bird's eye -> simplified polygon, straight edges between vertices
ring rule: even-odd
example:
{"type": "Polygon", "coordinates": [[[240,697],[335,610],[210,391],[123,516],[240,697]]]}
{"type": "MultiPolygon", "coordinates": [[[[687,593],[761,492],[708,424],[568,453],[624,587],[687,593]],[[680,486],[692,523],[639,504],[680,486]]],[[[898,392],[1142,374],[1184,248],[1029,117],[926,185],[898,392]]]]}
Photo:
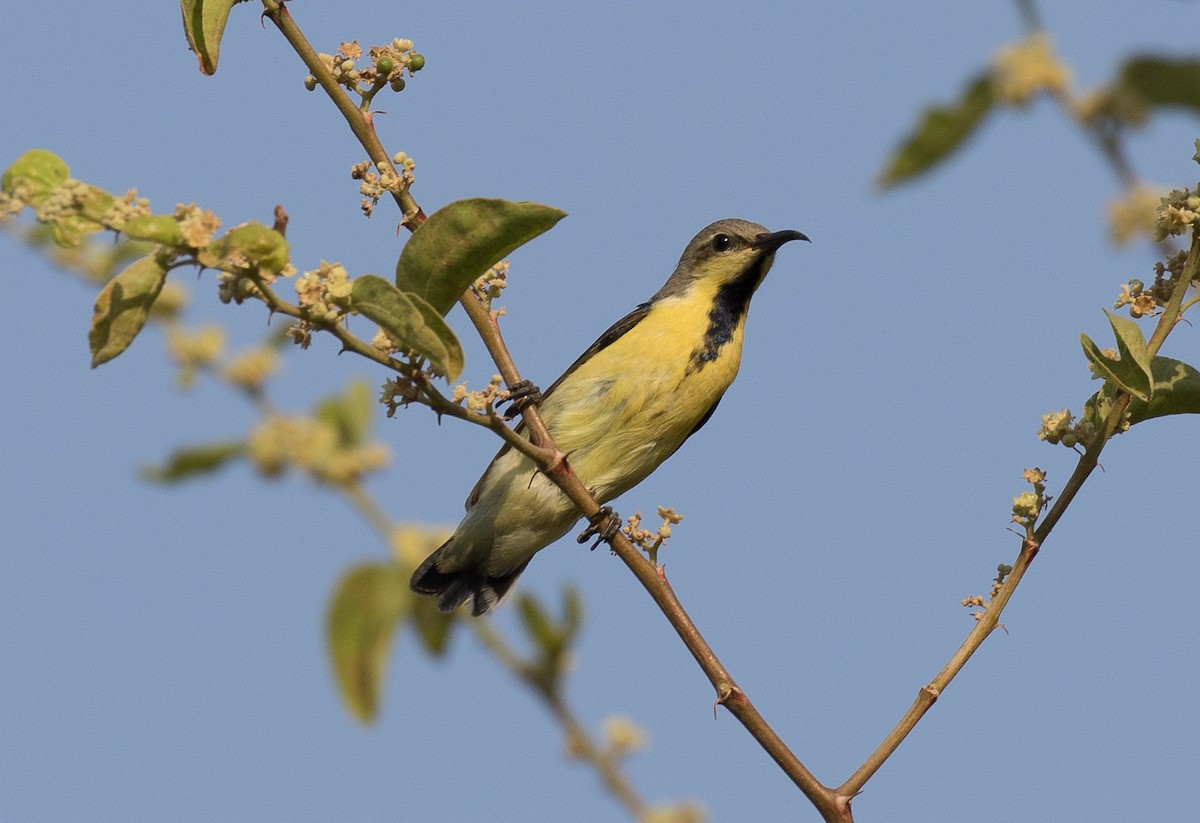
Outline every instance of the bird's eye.
{"type": "Polygon", "coordinates": [[[714,251],[719,252],[727,252],[733,245],[733,239],[727,234],[722,233],[714,236],[711,241],[711,246],[714,251]]]}

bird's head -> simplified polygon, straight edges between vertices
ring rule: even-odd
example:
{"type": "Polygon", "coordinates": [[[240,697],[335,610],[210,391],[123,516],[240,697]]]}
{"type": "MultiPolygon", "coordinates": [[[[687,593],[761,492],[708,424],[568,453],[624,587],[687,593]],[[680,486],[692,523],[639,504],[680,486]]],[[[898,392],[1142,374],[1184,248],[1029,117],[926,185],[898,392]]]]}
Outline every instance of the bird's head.
{"type": "Polygon", "coordinates": [[[744,292],[746,301],[765,276],[779,247],[792,240],[809,240],[802,232],[791,230],[772,232],[762,225],[739,219],[724,219],[711,224],[698,233],[687,245],[675,270],[661,290],[652,298],[651,302],[673,296],[681,296],[697,285],[716,291],[723,287],[744,292]]]}

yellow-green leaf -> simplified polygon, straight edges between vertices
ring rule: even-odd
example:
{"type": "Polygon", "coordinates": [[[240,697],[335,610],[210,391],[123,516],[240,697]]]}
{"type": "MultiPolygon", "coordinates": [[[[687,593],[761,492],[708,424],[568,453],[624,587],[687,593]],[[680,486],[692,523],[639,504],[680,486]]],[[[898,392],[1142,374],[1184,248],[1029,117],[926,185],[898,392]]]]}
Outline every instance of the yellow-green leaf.
{"type": "Polygon", "coordinates": [[[365,379],[357,378],[352,380],[342,394],[327,398],[319,403],[316,409],[316,418],[332,425],[338,433],[339,444],[344,447],[357,447],[363,444],[370,430],[374,410],[377,406],[371,388],[365,379]]]}
{"type": "Polygon", "coordinates": [[[289,263],[289,246],[285,237],[274,229],[255,223],[250,223],[233,229],[221,239],[223,254],[228,255],[235,252],[245,257],[247,261],[261,271],[278,275],[289,263]]]}
{"type": "Polygon", "coordinates": [[[417,633],[418,638],[427,651],[434,657],[442,656],[447,650],[450,636],[457,619],[455,613],[444,613],[439,610],[434,599],[427,597],[416,597],[413,602],[412,617],[417,633]]]}
{"type": "Polygon", "coordinates": [[[93,368],[114,358],[125,350],[145,325],[149,312],[165,281],[166,269],[156,256],[152,254],[134,261],[104,286],[96,300],[89,336],[93,368]]]}
{"type": "Polygon", "coordinates": [[[880,176],[880,186],[887,188],[925,173],[957,150],[977,128],[993,106],[995,97],[992,76],[986,72],[974,78],[956,103],[926,109],[917,127],[893,153],[880,176]]]}
{"type": "Polygon", "coordinates": [[[130,239],[148,241],[167,246],[176,246],[182,243],[182,232],[178,221],[167,215],[144,215],[129,219],[120,230],[130,239]]]}
{"type": "Polygon", "coordinates": [[[203,445],[186,447],[176,450],[162,464],[143,467],[141,473],[144,478],[153,482],[166,483],[174,483],[200,475],[212,473],[245,453],[246,445],[243,441],[224,441],[203,445]]]}
{"type": "Polygon", "coordinates": [[[461,345],[441,314],[417,295],[403,292],[382,278],[374,275],[364,275],[354,279],[351,300],[352,309],[374,321],[390,335],[402,349],[411,350],[425,357],[433,368],[451,380],[457,379],[462,370],[464,361],[461,345]]]}
{"type": "Polygon", "coordinates": [[[1141,330],[1134,321],[1106,312],[1116,338],[1118,359],[1114,360],[1104,355],[1096,344],[1085,334],[1081,334],[1081,342],[1086,356],[1098,376],[1111,381],[1120,389],[1143,401],[1149,401],[1154,388],[1149,357],[1141,330]]]}
{"type": "Polygon", "coordinates": [[[407,578],[396,565],[365,564],[350,569],[339,582],[331,599],[327,615],[327,640],[336,679],[345,703],[353,715],[362,722],[369,722],[376,717],[383,686],[383,675],[396,628],[409,613],[413,597],[409,590],[407,578]]]}
{"type": "Polygon", "coordinates": [[[416,230],[403,248],[396,267],[396,285],[401,291],[414,293],[444,316],[468,287],[491,266],[525,243],[552,227],[567,214],[556,208],[532,202],[514,202],[496,199],[474,198],[451,203],[434,213],[416,230]]]}
{"type": "Polygon", "coordinates": [[[216,72],[221,38],[232,6],[242,0],[181,0],[181,7],[185,32],[190,46],[198,58],[200,71],[208,76],[216,72]]]}
{"type": "Polygon", "coordinates": [[[1183,362],[1165,357],[1155,357],[1151,365],[1153,377],[1153,391],[1150,401],[1135,399],[1130,403],[1129,412],[1131,424],[1158,417],[1176,414],[1200,414],[1200,371],[1183,362]]]}
{"type": "Polygon", "coordinates": [[[27,188],[25,201],[37,207],[58,186],[70,177],[69,166],[54,153],[43,149],[32,149],[20,156],[0,177],[0,190],[12,196],[18,181],[24,181],[27,188]]]}
{"type": "Polygon", "coordinates": [[[1145,55],[1129,59],[1121,70],[1119,84],[1122,89],[1133,92],[1149,103],[1155,106],[1188,108],[1200,114],[1200,60],[1193,58],[1172,59],[1158,56],[1145,55]]]}

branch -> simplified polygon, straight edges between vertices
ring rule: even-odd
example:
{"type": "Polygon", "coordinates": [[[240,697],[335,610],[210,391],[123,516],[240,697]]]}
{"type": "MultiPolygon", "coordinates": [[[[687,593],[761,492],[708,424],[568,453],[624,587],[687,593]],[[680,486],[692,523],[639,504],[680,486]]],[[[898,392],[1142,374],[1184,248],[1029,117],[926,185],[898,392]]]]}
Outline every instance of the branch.
{"type": "MultiPolygon", "coordinates": [[[[374,128],[370,114],[359,109],[339,85],[295,22],[285,6],[285,0],[262,0],[265,9],[264,16],[272,21],[297,53],[319,85],[325,90],[376,167],[381,172],[392,169],[392,164],[389,156],[383,147],[374,128]]],[[[407,188],[392,192],[403,216],[401,224],[412,230],[424,222],[426,216],[407,188]]]]}
{"type": "MultiPolygon", "coordinates": [[[[987,605],[974,628],[947,663],[929,684],[922,687],[913,703],[893,729],[857,770],[837,790],[837,794],[851,797],[859,792],[869,779],[896,749],[998,624],[999,619],[1032,561],[1087,479],[1098,465],[1101,453],[1120,427],[1131,400],[1129,395],[1120,393],[1092,442],[1087,447],[1060,493],[1037,527],[1024,539],[1018,556],[999,591],[987,605]]],[[[1184,297],[1200,266],[1200,231],[1194,231],[1189,256],[1182,273],[1147,345],[1149,356],[1154,358],[1170,332],[1179,321],[1185,306],[1184,297]]]]}
{"type": "MultiPolygon", "coordinates": [[[[828,821],[850,821],[849,797],[840,796],[821,784],[787,746],[754,706],[717,657],[672,590],[662,570],[644,558],[622,533],[618,532],[609,542],[612,549],[635,575],[671,624],[715,689],[718,702],[735,716],[828,821]]],[[[600,505],[570,468],[565,456],[556,448],[536,406],[526,406],[521,414],[534,442],[552,454],[551,460],[538,462],[546,476],[560,488],[586,518],[594,518],[600,511],[600,505]]],[[[503,340],[493,315],[468,291],[459,299],[506,382],[510,386],[520,381],[521,377],[503,340]]]]}

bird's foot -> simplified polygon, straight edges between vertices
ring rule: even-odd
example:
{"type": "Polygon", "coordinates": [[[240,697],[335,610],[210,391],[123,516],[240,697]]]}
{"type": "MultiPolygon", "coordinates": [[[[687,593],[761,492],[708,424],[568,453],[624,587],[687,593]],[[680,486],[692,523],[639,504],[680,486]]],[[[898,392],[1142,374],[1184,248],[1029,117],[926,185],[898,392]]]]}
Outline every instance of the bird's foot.
{"type": "Polygon", "coordinates": [[[511,385],[508,390],[508,397],[499,402],[511,404],[505,415],[505,420],[510,420],[519,415],[522,410],[531,405],[539,405],[542,401],[542,396],[538,387],[528,380],[523,380],[511,385]]]}
{"type": "Polygon", "coordinates": [[[582,544],[593,537],[597,537],[590,549],[594,550],[601,542],[608,542],[621,530],[621,517],[608,505],[601,507],[589,520],[589,525],[577,538],[578,543],[582,544]]]}

